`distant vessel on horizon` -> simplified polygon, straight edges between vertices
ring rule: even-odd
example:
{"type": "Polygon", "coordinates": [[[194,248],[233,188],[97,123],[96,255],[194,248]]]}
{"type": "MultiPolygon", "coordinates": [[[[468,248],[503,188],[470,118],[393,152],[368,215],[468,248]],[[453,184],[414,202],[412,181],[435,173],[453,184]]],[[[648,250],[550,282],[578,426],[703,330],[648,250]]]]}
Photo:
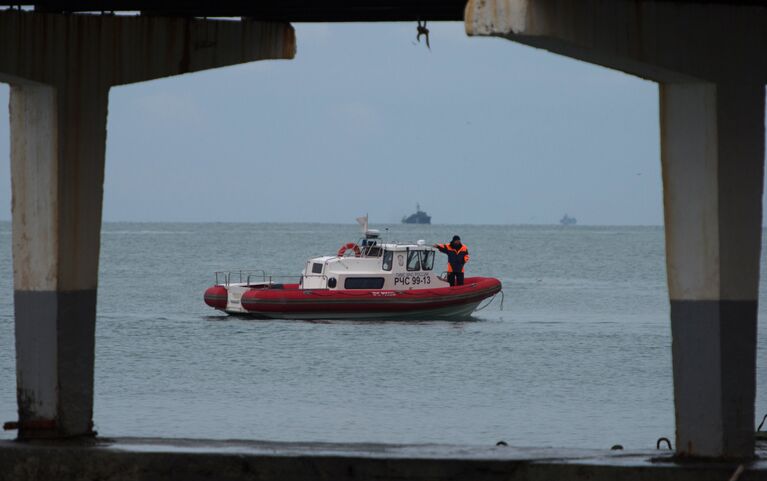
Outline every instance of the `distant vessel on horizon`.
{"type": "Polygon", "coordinates": [[[566,226],[576,225],[577,223],[577,219],[573,217],[570,217],[566,212],[560,221],[559,221],[561,225],[566,226]]]}
{"type": "Polygon", "coordinates": [[[422,211],[419,204],[417,204],[417,209],[416,213],[403,217],[402,222],[404,224],[431,224],[431,218],[426,212],[422,211]]]}

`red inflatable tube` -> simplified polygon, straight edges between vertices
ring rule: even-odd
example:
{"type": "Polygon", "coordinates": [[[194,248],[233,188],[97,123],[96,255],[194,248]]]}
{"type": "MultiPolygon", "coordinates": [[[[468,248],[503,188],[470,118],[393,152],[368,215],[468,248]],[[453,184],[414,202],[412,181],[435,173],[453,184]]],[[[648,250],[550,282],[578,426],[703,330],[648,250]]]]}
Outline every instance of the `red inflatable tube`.
{"type": "Polygon", "coordinates": [[[290,313],[341,312],[345,313],[370,312],[395,313],[457,306],[478,302],[494,295],[501,290],[501,282],[493,278],[473,277],[466,278],[463,286],[428,289],[396,290],[378,290],[356,289],[351,290],[311,289],[299,289],[297,284],[284,285],[282,289],[253,289],[244,293],[241,299],[242,307],[252,313],[290,313]]]}
{"type": "Polygon", "coordinates": [[[204,296],[204,300],[206,304],[213,308],[220,309],[225,309],[227,305],[228,299],[228,292],[226,288],[222,286],[217,285],[209,288],[205,291],[204,296]]]}

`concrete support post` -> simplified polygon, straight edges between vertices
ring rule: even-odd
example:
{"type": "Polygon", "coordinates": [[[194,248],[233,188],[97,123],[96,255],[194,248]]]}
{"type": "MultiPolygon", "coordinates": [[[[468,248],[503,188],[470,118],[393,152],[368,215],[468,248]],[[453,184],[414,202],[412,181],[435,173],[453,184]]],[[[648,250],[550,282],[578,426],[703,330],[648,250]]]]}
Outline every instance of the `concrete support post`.
{"type": "Polygon", "coordinates": [[[108,93],[106,88],[89,88],[86,95],[79,96],[76,88],[28,84],[12,86],[10,98],[13,208],[14,293],[19,413],[21,437],[82,434],[91,432],[93,386],[95,321],[108,93]]]}
{"type": "Polygon", "coordinates": [[[292,58],[295,52],[294,32],[290,25],[244,21],[216,21],[151,17],[64,15],[6,11],[0,13],[0,80],[11,83],[10,104],[15,323],[17,364],[17,393],[19,409],[19,439],[92,435],[96,306],[108,97],[111,86],[264,59],[292,58]]]}
{"type": "Polygon", "coordinates": [[[756,383],[756,342],[757,308],[761,238],[764,155],[764,85],[724,83],[676,83],[660,85],[660,104],[668,285],[671,305],[672,346],[677,450],[680,454],[696,456],[751,457],[754,449],[754,407],[756,383]]]}

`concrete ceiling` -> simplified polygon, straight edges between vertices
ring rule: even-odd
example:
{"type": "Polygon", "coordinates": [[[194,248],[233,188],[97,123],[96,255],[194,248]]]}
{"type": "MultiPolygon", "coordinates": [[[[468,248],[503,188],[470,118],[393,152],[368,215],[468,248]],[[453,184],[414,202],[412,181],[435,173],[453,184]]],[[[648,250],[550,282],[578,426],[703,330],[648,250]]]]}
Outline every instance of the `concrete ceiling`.
{"type": "MultiPolygon", "coordinates": [[[[16,1],[0,0],[0,6],[15,6],[32,7],[37,10],[49,12],[69,12],[138,11],[150,15],[194,16],[203,17],[251,17],[259,20],[303,22],[408,21],[422,20],[445,21],[462,21],[466,0],[248,0],[222,0],[203,2],[195,2],[167,0],[61,0],[16,1]]],[[[767,0],[660,0],[682,3],[721,3],[745,5],[767,5],[767,0]]],[[[640,4],[646,0],[636,0],[640,4]]]]}
{"type": "Polygon", "coordinates": [[[0,6],[18,6],[33,7],[37,10],[51,12],[138,11],[150,15],[194,16],[203,17],[251,17],[258,20],[304,22],[400,21],[429,20],[462,20],[466,0],[249,0],[223,0],[202,2],[127,0],[54,0],[30,2],[6,1],[0,0],[0,6]]]}

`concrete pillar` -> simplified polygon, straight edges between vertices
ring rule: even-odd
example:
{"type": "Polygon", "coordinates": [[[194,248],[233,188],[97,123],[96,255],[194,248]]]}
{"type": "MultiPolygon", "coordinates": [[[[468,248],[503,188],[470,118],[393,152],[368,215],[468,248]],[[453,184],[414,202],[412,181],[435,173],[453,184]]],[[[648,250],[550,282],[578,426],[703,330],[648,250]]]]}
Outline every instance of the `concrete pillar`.
{"type": "Polygon", "coordinates": [[[88,95],[78,96],[74,89],[29,84],[12,86],[10,99],[11,155],[13,206],[14,293],[19,414],[21,436],[88,433],[91,429],[92,411],[95,320],[108,92],[106,88],[89,90],[88,95]],[[23,421],[55,420],[55,424],[34,425],[23,421]]]}
{"type": "Polygon", "coordinates": [[[677,454],[684,456],[738,458],[753,456],[757,303],[761,238],[764,147],[764,86],[767,75],[767,9],[759,6],[628,0],[469,0],[464,16],[468,35],[494,35],[660,82],[661,140],[668,276],[671,316],[677,454]]]}
{"type": "Polygon", "coordinates": [[[675,411],[677,424],[676,443],[680,453],[697,456],[747,457],[754,453],[754,411],[756,376],[756,340],[764,159],[764,84],[673,83],[660,85],[660,101],[667,268],[671,315],[675,411]]]}
{"type": "Polygon", "coordinates": [[[241,21],[213,21],[189,19],[47,14],[8,11],[0,13],[0,80],[11,83],[10,105],[15,324],[20,439],[47,437],[74,437],[92,434],[95,325],[108,96],[110,86],[263,59],[292,58],[296,47],[291,25],[241,21]]]}

